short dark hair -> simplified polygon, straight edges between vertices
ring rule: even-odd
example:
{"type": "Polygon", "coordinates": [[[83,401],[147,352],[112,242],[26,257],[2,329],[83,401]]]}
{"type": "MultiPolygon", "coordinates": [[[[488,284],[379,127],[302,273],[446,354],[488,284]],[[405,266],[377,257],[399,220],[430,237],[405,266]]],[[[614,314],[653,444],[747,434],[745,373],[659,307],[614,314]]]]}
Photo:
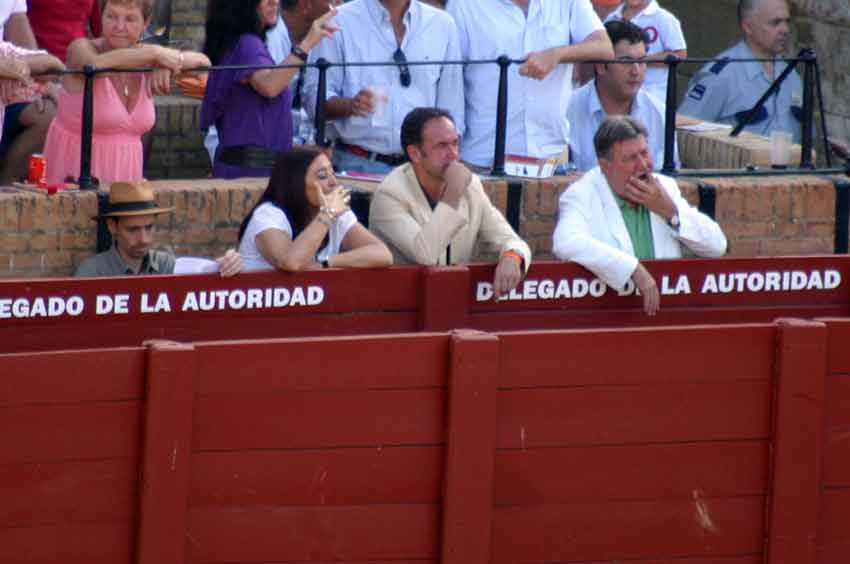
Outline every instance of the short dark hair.
{"type": "Polygon", "coordinates": [[[619,42],[624,40],[631,44],[643,43],[647,49],[650,42],[648,34],[644,29],[630,21],[618,20],[612,20],[605,23],[604,26],[612,44],[615,45],[619,42]]]}
{"type": "Polygon", "coordinates": [[[407,147],[411,145],[420,145],[422,142],[423,133],[426,123],[432,119],[441,118],[449,119],[454,125],[455,121],[449,112],[443,109],[434,107],[419,107],[410,111],[404,118],[401,128],[400,136],[402,151],[407,155],[407,147]]]}
{"type": "Polygon", "coordinates": [[[602,122],[594,136],[594,146],[598,158],[603,158],[610,159],[612,155],[612,149],[615,144],[619,142],[633,139],[642,135],[647,137],[647,129],[641,122],[629,116],[623,115],[613,115],[608,117],[602,122]]]}

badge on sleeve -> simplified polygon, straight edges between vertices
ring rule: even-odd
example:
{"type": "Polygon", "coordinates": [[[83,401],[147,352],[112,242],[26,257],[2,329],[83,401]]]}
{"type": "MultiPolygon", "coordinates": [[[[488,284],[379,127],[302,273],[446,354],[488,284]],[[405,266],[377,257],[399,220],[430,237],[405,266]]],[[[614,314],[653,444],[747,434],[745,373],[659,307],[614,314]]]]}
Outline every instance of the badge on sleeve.
{"type": "Polygon", "coordinates": [[[699,101],[702,100],[707,89],[706,85],[700,84],[696,84],[691,90],[688,95],[689,98],[699,101]]]}

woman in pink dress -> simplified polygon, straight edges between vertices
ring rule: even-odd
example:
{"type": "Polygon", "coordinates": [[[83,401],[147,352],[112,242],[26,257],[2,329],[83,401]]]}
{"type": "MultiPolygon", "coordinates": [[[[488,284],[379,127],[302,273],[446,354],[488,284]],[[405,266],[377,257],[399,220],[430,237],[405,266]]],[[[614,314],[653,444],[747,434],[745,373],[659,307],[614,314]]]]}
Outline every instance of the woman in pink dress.
{"type": "MultiPolygon", "coordinates": [[[[143,151],[141,136],[154,126],[155,112],[152,95],[167,92],[172,73],[179,73],[182,69],[209,66],[209,60],[201,53],[179,51],[155,45],[139,45],[138,41],[149,20],[152,10],[152,0],[107,0],[103,8],[102,21],[103,35],[96,39],[79,38],[68,46],[67,63],[69,68],[79,68],[86,64],[99,68],[127,68],[154,67],[153,73],[128,73],[98,74],[94,84],[94,109],[91,172],[102,184],[118,181],[139,181],[143,174],[143,151]]],[[[80,75],[65,75],[57,114],[49,129],[44,151],[47,161],[47,181],[54,184],[79,177],[84,78],[80,75]]]]}

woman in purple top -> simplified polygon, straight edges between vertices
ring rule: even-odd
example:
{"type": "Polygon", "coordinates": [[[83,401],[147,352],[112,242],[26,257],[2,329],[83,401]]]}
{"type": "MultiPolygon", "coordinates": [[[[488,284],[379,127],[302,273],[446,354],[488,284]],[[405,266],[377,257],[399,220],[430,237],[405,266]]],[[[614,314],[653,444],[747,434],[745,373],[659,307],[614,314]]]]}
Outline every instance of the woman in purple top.
{"type": "MultiPolygon", "coordinates": [[[[277,154],[289,150],[292,144],[291,94],[287,86],[298,69],[293,67],[273,69],[219,70],[210,73],[201,112],[201,127],[217,126],[219,145],[213,165],[213,176],[221,178],[269,176],[277,154]]],[[[214,0],[209,3],[204,51],[214,65],[275,65],[265,44],[265,32],[278,21],[279,0],[214,0]]],[[[339,28],[327,22],[336,12],[332,9],[314,21],[308,34],[300,44],[293,44],[292,51],[282,64],[295,65],[306,63],[308,51],[339,28]]]]}

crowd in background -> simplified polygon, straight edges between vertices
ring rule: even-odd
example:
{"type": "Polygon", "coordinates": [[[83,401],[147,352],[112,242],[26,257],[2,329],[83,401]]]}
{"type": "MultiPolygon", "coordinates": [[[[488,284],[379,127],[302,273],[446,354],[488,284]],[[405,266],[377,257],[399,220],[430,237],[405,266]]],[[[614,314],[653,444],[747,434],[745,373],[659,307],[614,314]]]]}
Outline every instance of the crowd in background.
{"type": "MultiPolygon", "coordinates": [[[[296,66],[322,59],[342,63],[391,62],[398,66],[332,66],[327,74],[326,116],[335,169],[385,174],[406,159],[398,138],[402,119],[414,107],[435,106],[450,111],[461,134],[461,157],[467,163],[484,169],[492,164],[496,115],[497,65],[405,65],[409,61],[446,61],[492,59],[503,53],[526,62],[509,67],[507,153],[539,158],[562,154],[569,146],[573,166],[584,171],[595,165],[590,139],[604,115],[627,114],[643,119],[655,141],[664,122],[646,115],[664,115],[667,67],[661,62],[668,56],[687,57],[686,41],[677,17],[653,0],[513,0],[450,0],[446,2],[411,0],[209,0],[203,52],[181,51],[143,41],[154,7],[154,0],[0,0],[0,101],[6,108],[0,143],[0,185],[25,176],[29,154],[45,152],[50,184],[78,178],[83,80],[78,76],[32,81],[31,73],[89,64],[116,69],[150,66],[154,73],[113,73],[96,79],[92,173],[102,182],[141,179],[145,149],[155,117],[152,96],[168,91],[174,78],[194,68],[212,65],[290,65],[280,69],[223,70],[209,73],[201,119],[215,177],[270,176],[276,155],[296,144],[313,143],[318,71],[296,66]],[[634,23],[644,34],[628,40],[631,49],[617,49],[602,26],[615,21],[634,23]],[[615,58],[623,62],[610,65],[579,64],[615,58]]],[[[716,64],[702,68],[690,85],[680,110],[696,117],[734,124],[781,71],[783,64],[716,64]]],[[[725,57],[776,57],[787,52],[790,30],[786,0],[739,0],[739,17],[743,38],[725,57]]],[[[765,135],[780,127],[799,140],[802,87],[796,71],[747,128],[765,135]]]]}

